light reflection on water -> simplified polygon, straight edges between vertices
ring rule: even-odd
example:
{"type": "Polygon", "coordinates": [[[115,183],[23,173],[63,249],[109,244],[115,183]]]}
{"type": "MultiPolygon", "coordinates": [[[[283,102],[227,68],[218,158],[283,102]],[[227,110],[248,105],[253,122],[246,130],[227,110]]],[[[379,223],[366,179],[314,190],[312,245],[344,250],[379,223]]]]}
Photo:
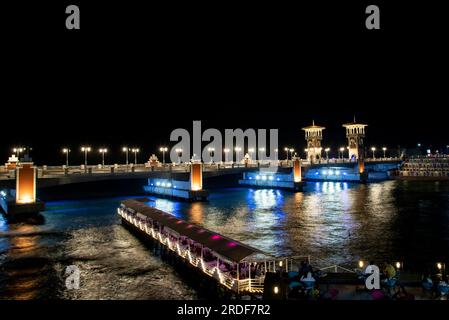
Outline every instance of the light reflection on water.
{"type": "MultiPolygon", "coordinates": [[[[213,190],[207,203],[186,203],[164,199],[152,198],[148,204],[265,251],[278,255],[307,255],[324,260],[328,263],[353,266],[358,259],[381,261],[385,259],[400,260],[409,265],[426,262],[445,261],[449,260],[449,185],[442,183],[413,183],[388,181],[366,185],[328,182],[308,184],[303,192],[293,193],[285,191],[257,189],[239,189],[213,190]]],[[[151,254],[148,249],[119,225],[120,221],[116,213],[116,208],[121,198],[78,201],[61,201],[47,203],[44,225],[8,224],[0,216],[0,298],[34,298],[45,297],[91,299],[106,298],[131,299],[144,299],[161,298],[174,299],[195,298],[196,295],[170,267],[151,254]],[[82,269],[83,288],[75,293],[64,291],[62,277],[65,265],[76,264],[82,269]],[[165,290],[169,283],[171,290],[165,290]]]]}

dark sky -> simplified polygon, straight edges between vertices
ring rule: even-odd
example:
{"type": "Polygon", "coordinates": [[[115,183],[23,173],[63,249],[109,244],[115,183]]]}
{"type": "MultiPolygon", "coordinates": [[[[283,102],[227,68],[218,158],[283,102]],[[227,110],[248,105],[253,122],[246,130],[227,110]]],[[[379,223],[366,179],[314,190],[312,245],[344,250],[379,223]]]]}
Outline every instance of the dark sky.
{"type": "Polygon", "coordinates": [[[144,6],[125,2],[80,3],[82,27],[79,32],[64,30],[65,4],[55,1],[37,5],[32,2],[12,5],[2,22],[5,48],[2,93],[2,132],[4,137],[0,143],[0,157],[5,158],[13,145],[32,145],[36,162],[57,163],[62,162],[60,148],[70,145],[76,162],[82,156],[77,150],[82,143],[98,147],[104,145],[115,151],[110,157],[120,157],[120,147],[125,144],[140,146],[146,156],[156,151],[157,147],[168,142],[171,130],[178,127],[191,128],[193,120],[203,120],[203,128],[279,128],[281,145],[291,145],[302,149],[304,144],[301,128],[315,119],[316,123],[327,127],[323,144],[337,147],[344,143],[344,130],[340,124],[352,120],[354,113],[358,120],[368,124],[367,144],[381,146],[414,146],[417,142],[438,147],[449,144],[447,125],[449,116],[447,27],[444,23],[443,11],[424,3],[413,5],[409,2],[381,5],[381,30],[369,31],[364,29],[364,3],[358,2],[336,1],[309,6],[279,6],[254,3],[245,8],[238,2],[227,4],[191,3],[144,6]]]}

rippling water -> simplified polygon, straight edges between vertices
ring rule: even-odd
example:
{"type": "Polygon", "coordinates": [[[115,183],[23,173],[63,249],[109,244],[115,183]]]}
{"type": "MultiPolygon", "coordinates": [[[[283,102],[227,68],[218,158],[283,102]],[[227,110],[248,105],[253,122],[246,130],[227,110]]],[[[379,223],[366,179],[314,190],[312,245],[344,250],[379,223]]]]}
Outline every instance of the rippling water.
{"type": "MultiPolygon", "coordinates": [[[[268,252],[278,255],[309,255],[326,263],[353,266],[359,259],[381,261],[388,259],[403,261],[405,267],[418,268],[428,263],[449,260],[449,183],[387,181],[368,185],[340,183],[309,183],[303,193],[272,190],[240,189],[213,190],[208,203],[186,203],[154,198],[149,204],[268,252]]],[[[0,216],[0,298],[28,299],[34,298],[95,299],[196,299],[197,295],[168,264],[162,261],[121,226],[115,210],[121,198],[47,203],[43,224],[9,224],[0,216]],[[77,264],[81,271],[80,289],[67,291],[64,284],[64,267],[77,264]]]]}

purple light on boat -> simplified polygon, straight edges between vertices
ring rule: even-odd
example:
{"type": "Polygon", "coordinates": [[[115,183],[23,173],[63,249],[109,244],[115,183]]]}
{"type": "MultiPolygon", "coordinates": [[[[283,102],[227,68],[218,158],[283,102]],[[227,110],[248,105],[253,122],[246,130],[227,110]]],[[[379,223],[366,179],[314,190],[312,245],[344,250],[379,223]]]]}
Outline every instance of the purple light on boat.
{"type": "Polygon", "coordinates": [[[215,235],[211,236],[212,241],[213,240],[217,240],[221,238],[221,236],[219,235],[215,235]]]}
{"type": "Polygon", "coordinates": [[[237,243],[235,242],[228,242],[227,246],[230,247],[236,247],[237,245],[237,243]]]}

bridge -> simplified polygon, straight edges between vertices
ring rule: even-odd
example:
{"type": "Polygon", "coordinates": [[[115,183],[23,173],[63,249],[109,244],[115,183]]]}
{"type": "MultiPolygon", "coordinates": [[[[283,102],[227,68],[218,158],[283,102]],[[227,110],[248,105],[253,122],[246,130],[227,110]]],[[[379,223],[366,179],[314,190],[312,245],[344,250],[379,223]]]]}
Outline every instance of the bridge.
{"type": "MultiPolygon", "coordinates": [[[[60,166],[37,166],[38,178],[38,187],[42,188],[63,185],[96,181],[128,180],[133,179],[164,178],[170,178],[182,180],[188,180],[190,167],[186,164],[176,165],[171,164],[158,167],[147,167],[144,165],[138,165],[128,166],[124,165],[102,166],[97,166],[87,167],[85,171],[79,166],[64,167],[60,166]]],[[[234,175],[249,171],[255,171],[262,167],[267,167],[267,165],[262,165],[252,164],[247,166],[240,164],[231,164],[227,165],[219,164],[204,164],[203,174],[204,178],[216,177],[226,175],[234,175]]],[[[15,179],[15,171],[2,168],[0,171],[0,186],[5,187],[14,187],[15,179]]]]}
{"type": "MultiPolygon", "coordinates": [[[[165,164],[151,167],[143,164],[123,165],[74,166],[37,166],[38,180],[38,187],[43,188],[63,185],[96,181],[128,180],[133,179],[164,178],[171,178],[181,180],[188,180],[189,172],[190,168],[188,164],[165,164]]],[[[203,167],[203,178],[208,178],[229,175],[235,175],[270,167],[270,162],[267,161],[253,162],[247,164],[233,163],[216,163],[218,164],[205,163],[203,167]]],[[[347,159],[324,159],[312,164],[306,160],[302,161],[303,175],[307,180],[307,172],[313,169],[317,169],[331,167],[353,168],[358,162],[347,159]]],[[[14,187],[15,175],[15,170],[8,170],[4,167],[0,167],[0,187],[14,187]]],[[[373,167],[382,167],[386,165],[390,168],[400,163],[400,159],[394,158],[385,158],[381,159],[365,159],[368,168],[373,167]]],[[[291,161],[284,160],[276,162],[275,170],[282,172],[289,172],[291,169],[291,161]]],[[[382,171],[388,171],[383,167],[382,171]]]]}

